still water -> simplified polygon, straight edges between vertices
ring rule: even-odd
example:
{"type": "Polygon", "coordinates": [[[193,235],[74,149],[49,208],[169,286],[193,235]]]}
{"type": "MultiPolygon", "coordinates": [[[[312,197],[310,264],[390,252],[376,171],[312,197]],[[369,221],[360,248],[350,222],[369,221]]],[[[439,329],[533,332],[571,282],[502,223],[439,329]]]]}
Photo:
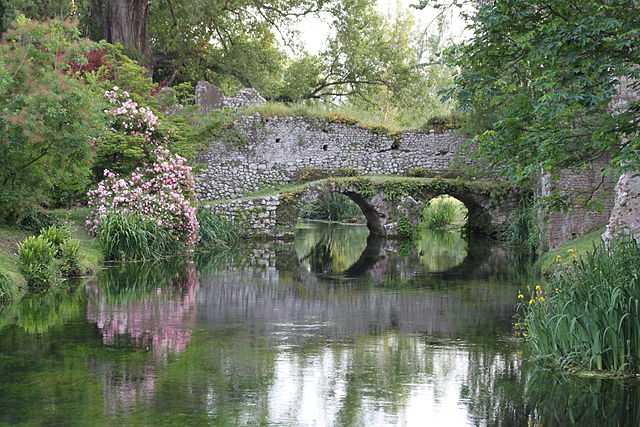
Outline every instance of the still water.
{"type": "Polygon", "coordinates": [[[476,238],[466,239],[458,233],[422,233],[414,243],[400,243],[370,238],[365,227],[303,223],[294,242],[262,244],[222,254],[209,254],[194,260],[156,265],[134,264],[103,270],[96,281],[20,301],[0,312],[0,425],[54,426],[58,425],[285,426],[639,426],[640,391],[636,383],[568,378],[537,368],[527,360],[521,344],[511,336],[515,296],[529,269],[498,244],[476,238]]]}

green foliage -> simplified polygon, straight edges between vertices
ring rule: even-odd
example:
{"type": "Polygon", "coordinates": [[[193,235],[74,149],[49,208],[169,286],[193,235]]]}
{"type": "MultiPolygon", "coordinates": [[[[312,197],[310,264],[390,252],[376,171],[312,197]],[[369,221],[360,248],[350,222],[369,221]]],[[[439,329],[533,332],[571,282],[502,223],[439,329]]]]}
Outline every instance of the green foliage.
{"type": "Polygon", "coordinates": [[[32,290],[44,290],[56,283],[57,279],[56,275],[55,254],[56,251],[52,243],[42,236],[29,236],[19,245],[18,256],[18,260],[19,270],[26,279],[28,287],[32,290]]]}
{"type": "Polygon", "coordinates": [[[51,226],[41,232],[40,235],[41,236],[51,243],[55,251],[56,256],[60,255],[61,246],[66,242],[71,239],[71,234],[70,230],[66,227],[62,226],[51,226]]]}
{"type": "MultiPolygon", "coordinates": [[[[640,75],[640,52],[629,47],[637,38],[640,21],[639,4],[626,0],[582,0],[579,5],[563,0],[501,0],[485,4],[471,23],[473,37],[450,52],[452,62],[460,71],[456,78],[456,88],[453,94],[464,110],[471,113],[481,153],[510,179],[524,181],[538,174],[541,166],[549,172],[572,165],[579,166],[605,153],[613,154],[613,166],[635,170],[640,164],[638,130],[638,101],[632,101],[617,114],[611,114],[610,106],[621,80],[637,82],[640,75]]],[[[635,83],[625,90],[637,90],[635,83]]]]}
{"type": "Polygon", "coordinates": [[[154,260],[177,254],[184,250],[183,244],[168,231],[160,227],[154,222],[137,215],[118,215],[114,214],[108,216],[102,223],[97,236],[105,259],[110,260],[154,260]]]}
{"type": "Polygon", "coordinates": [[[402,238],[408,238],[406,239],[413,238],[416,231],[416,228],[412,222],[408,218],[403,216],[403,217],[399,218],[397,225],[398,229],[398,236],[402,238]]]}
{"type": "Polygon", "coordinates": [[[199,224],[199,246],[203,248],[227,248],[232,246],[240,239],[240,232],[236,224],[222,217],[215,214],[208,208],[200,208],[197,213],[197,217],[199,224]]]}
{"type": "Polygon", "coordinates": [[[47,23],[37,23],[21,17],[16,22],[16,26],[4,35],[4,41],[0,45],[0,185],[3,190],[0,194],[0,221],[14,223],[31,207],[44,204],[57,203],[56,195],[64,199],[83,193],[89,181],[92,150],[89,142],[100,135],[104,129],[103,108],[102,100],[93,93],[87,85],[70,75],[73,69],[72,64],[84,60],[84,54],[92,48],[93,44],[81,38],[76,28],[69,24],[54,20],[47,23]]]}
{"type": "Polygon", "coordinates": [[[4,304],[8,303],[14,300],[17,294],[17,287],[13,280],[8,276],[1,272],[0,273],[0,306],[4,304]]]}
{"type": "Polygon", "coordinates": [[[427,168],[421,167],[417,167],[411,169],[406,172],[406,176],[413,177],[426,178],[433,177],[434,173],[427,168]]]}
{"type": "Polygon", "coordinates": [[[533,201],[530,199],[528,200],[523,200],[514,215],[513,219],[509,224],[506,233],[506,240],[510,245],[522,249],[529,254],[535,254],[538,250],[540,238],[540,231],[538,226],[537,209],[533,201]]]}
{"type": "Polygon", "coordinates": [[[580,258],[573,252],[573,261],[566,269],[555,274],[546,286],[539,285],[529,291],[529,298],[519,294],[521,312],[524,316],[524,333],[534,355],[549,363],[557,363],[565,369],[608,371],[623,374],[640,372],[640,249],[635,241],[617,241],[608,249],[601,244],[593,248],[590,253],[580,258]]]}
{"type": "Polygon", "coordinates": [[[461,227],[466,224],[468,211],[463,203],[452,197],[446,195],[437,197],[431,200],[423,210],[422,215],[422,224],[430,229],[443,229],[455,227],[461,227]]]}
{"type": "Polygon", "coordinates": [[[18,227],[23,230],[32,232],[37,234],[42,230],[59,224],[59,220],[55,216],[40,208],[34,207],[29,207],[18,220],[18,227]]]}
{"type": "Polygon", "coordinates": [[[78,277],[82,272],[79,255],[80,251],[80,241],[73,239],[68,239],[63,241],[58,248],[57,257],[59,260],[59,268],[60,272],[63,277],[78,277]]]}
{"type": "Polygon", "coordinates": [[[303,206],[300,212],[300,216],[308,219],[333,221],[355,223],[367,223],[360,208],[350,199],[346,196],[338,193],[330,193],[323,193],[315,200],[303,206]]]}

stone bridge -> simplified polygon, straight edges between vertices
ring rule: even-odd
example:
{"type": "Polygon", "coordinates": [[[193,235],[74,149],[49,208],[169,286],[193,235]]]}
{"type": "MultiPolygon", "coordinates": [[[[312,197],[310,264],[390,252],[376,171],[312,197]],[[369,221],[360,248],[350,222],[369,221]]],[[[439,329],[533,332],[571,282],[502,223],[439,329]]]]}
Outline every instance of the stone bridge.
{"type": "Polygon", "coordinates": [[[365,216],[370,233],[375,236],[397,237],[402,235],[404,230],[411,229],[418,222],[422,209],[432,198],[442,195],[450,195],[464,203],[468,210],[468,226],[471,231],[500,238],[512,220],[523,195],[519,190],[503,183],[479,180],[469,181],[459,179],[388,177],[356,177],[324,179],[303,184],[268,195],[213,202],[202,204],[217,214],[239,224],[244,236],[288,238],[293,234],[303,206],[325,193],[334,192],[344,194],[357,204],[365,216]]]}

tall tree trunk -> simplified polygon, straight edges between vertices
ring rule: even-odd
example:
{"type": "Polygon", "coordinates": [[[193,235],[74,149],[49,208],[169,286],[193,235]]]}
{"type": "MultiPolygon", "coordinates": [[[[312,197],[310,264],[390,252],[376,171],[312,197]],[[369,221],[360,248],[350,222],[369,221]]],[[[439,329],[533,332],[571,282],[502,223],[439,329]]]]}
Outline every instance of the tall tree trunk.
{"type": "Polygon", "coordinates": [[[92,0],[91,5],[89,26],[92,30],[90,36],[95,39],[105,39],[111,43],[121,43],[128,51],[147,63],[150,56],[150,51],[148,41],[149,0],[92,0]]]}

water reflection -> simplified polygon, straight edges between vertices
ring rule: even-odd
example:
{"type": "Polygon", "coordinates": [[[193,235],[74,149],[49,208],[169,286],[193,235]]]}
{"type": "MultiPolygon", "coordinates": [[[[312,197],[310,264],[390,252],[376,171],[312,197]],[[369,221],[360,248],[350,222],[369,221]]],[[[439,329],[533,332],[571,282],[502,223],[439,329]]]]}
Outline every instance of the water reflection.
{"type": "Polygon", "coordinates": [[[156,359],[165,360],[169,353],[178,353],[185,350],[190,340],[196,314],[196,296],[199,284],[197,271],[192,263],[178,266],[164,263],[160,265],[140,263],[131,263],[105,270],[100,277],[100,285],[93,283],[88,285],[87,320],[96,324],[102,336],[103,344],[111,346],[132,346],[152,352],[156,359]]]}
{"type": "Polygon", "coordinates": [[[202,257],[209,264],[196,271],[193,264],[129,265],[104,271],[95,284],[8,307],[2,315],[4,327],[0,326],[0,424],[49,425],[200,425],[375,426],[379,425],[524,426],[639,426],[638,405],[640,389],[637,383],[569,378],[537,369],[525,361],[520,344],[511,337],[511,319],[518,283],[513,281],[507,252],[496,245],[432,235],[408,246],[388,241],[371,241],[360,229],[349,229],[349,238],[335,228],[325,237],[319,229],[302,231],[294,244],[267,243],[230,254],[202,257]]]}

